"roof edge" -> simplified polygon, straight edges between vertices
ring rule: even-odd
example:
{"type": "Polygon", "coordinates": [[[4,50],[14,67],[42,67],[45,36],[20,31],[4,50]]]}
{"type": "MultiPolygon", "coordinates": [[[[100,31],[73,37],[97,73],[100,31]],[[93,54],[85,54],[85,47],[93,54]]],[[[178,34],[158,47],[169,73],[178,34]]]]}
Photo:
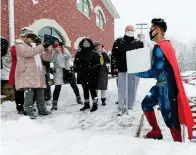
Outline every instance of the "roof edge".
{"type": "Polygon", "coordinates": [[[120,17],[120,16],[117,11],[113,4],[112,4],[111,0],[101,0],[104,5],[110,13],[114,18],[115,19],[119,19],[120,17]]]}

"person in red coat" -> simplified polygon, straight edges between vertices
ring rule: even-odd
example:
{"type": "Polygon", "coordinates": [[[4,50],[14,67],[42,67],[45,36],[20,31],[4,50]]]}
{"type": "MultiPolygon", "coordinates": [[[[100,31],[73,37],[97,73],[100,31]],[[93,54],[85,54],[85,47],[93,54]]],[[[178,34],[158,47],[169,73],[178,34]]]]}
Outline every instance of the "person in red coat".
{"type": "Polygon", "coordinates": [[[24,108],[23,110],[24,100],[24,91],[17,91],[15,88],[15,71],[17,62],[17,58],[15,46],[12,46],[10,50],[12,59],[12,63],[9,77],[9,81],[8,84],[13,86],[14,88],[15,94],[15,98],[16,108],[19,114],[24,114],[24,108]]]}

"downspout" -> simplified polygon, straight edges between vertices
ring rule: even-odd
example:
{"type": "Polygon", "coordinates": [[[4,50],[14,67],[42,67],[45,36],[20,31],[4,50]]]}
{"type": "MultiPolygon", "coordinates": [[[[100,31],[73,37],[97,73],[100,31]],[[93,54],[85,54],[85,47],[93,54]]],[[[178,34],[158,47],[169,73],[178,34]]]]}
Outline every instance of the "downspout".
{"type": "Polygon", "coordinates": [[[8,11],[9,25],[9,41],[10,47],[14,45],[15,37],[15,29],[14,14],[14,0],[8,0],[8,11]]]}

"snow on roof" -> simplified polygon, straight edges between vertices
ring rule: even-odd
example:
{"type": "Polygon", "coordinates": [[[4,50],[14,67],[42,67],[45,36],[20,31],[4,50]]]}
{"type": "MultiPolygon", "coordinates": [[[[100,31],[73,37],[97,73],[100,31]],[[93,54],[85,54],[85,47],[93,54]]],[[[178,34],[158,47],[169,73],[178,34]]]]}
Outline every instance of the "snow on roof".
{"type": "Polygon", "coordinates": [[[110,13],[115,19],[119,19],[120,17],[117,11],[111,1],[112,0],[101,0],[104,5],[110,13]]]}

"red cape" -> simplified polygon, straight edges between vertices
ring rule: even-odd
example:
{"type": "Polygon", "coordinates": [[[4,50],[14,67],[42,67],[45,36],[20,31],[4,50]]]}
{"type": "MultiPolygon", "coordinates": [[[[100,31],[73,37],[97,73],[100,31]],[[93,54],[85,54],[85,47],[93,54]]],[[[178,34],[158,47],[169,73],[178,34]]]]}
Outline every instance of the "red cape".
{"type": "Polygon", "coordinates": [[[172,46],[169,40],[164,40],[157,44],[161,49],[166,58],[170,64],[173,70],[176,82],[178,89],[178,97],[177,95],[178,103],[178,112],[179,116],[180,124],[188,126],[187,127],[188,131],[189,139],[192,139],[193,135],[192,134],[192,129],[194,126],[195,125],[191,110],[186,94],[184,89],[181,77],[179,68],[176,57],[174,48],[172,46]]]}

